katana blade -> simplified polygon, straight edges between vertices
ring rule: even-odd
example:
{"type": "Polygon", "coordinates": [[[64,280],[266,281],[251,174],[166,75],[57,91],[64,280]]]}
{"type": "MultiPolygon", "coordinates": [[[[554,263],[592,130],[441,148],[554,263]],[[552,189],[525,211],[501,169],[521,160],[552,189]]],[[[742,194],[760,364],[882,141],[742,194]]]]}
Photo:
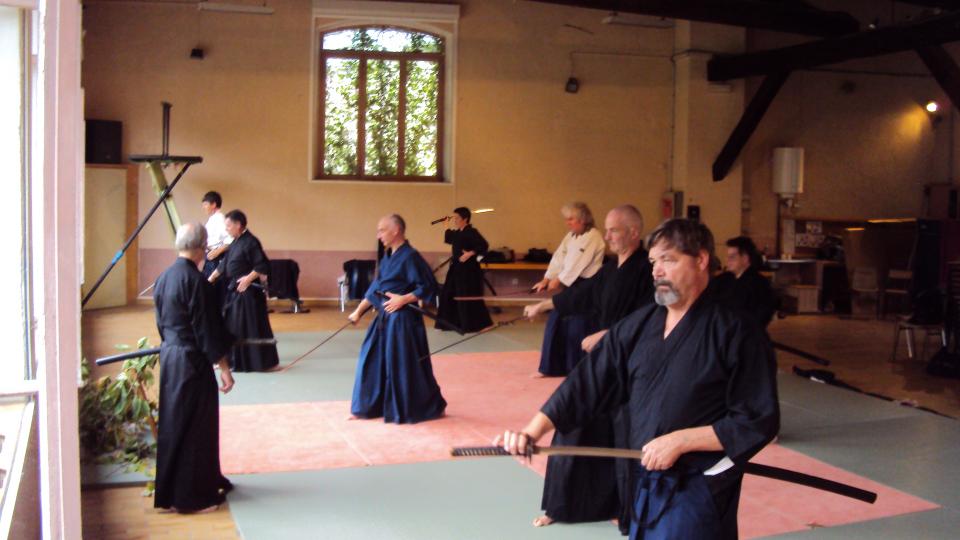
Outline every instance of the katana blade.
{"type": "Polygon", "coordinates": [[[298,357],[279,371],[283,372],[289,369],[298,362],[306,357],[334,338],[338,334],[349,326],[353,324],[349,319],[344,325],[339,328],[332,334],[323,340],[317,345],[298,357]]]}
{"type": "MultiPolygon", "coordinates": [[[[159,354],[161,350],[160,346],[154,348],[142,349],[100,358],[95,360],[96,365],[100,366],[115,363],[130,359],[159,354]]],[[[252,338],[235,341],[233,347],[243,346],[259,346],[276,345],[277,342],[275,338],[252,338]]]]}
{"type": "Polygon", "coordinates": [[[155,281],[154,283],[152,283],[145,289],[138,294],[138,298],[143,296],[148,292],[155,287],[156,283],[155,281]]]}
{"type": "MultiPolygon", "coordinates": [[[[852,498],[872,504],[877,500],[877,493],[825,478],[769,465],[747,462],[743,468],[744,473],[805,486],[852,498]]],[[[589,457],[642,459],[644,453],[640,450],[597,447],[577,447],[555,446],[545,447],[529,445],[527,455],[539,454],[544,455],[563,455],[589,457]]],[[[500,446],[486,446],[484,447],[455,447],[451,449],[451,456],[459,457],[512,456],[500,446]]]]}
{"type": "Polygon", "coordinates": [[[453,343],[449,344],[418,359],[418,362],[429,358],[434,355],[470,340],[484,334],[489,333],[502,327],[510,325],[522,320],[525,317],[521,315],[513,319],[499,322],[476,333],[466,337],[453,343]]]}
{"type": "Polygon", "coordinates": [[[443,261],[435,268],[432,271],[434,274],[451,262],[452,258],[453,257],[449,257],[443,261]]]}
{"type": "MultiPolygon", "coordinates": [[[[447,327],[449,329],[454,331],[460,335],[465,335],[465,332],[455,325],[445,320],[441,319],[435,314],[413,303],[408,303],[403,306],[404,308],[408,308],[434,321],[440,325],[447,327]]],[[[379,291],[375,292],[375,294],[380,297],[385,299],[389,299],[386,293],[379,291]]]]}
{"type": "Polygon", "coordinates": [[[824,366],[830,366],[830,361],[805,351],[780,343],[771,340],[771,343],[775,349],[790,353],[824,366]]]}
{"type": "Polygon", "coordinates": [[[472,296],[454,297],[454,301],[484,301],[499,302],[522,303],[529,303],[538,302],[544,300],[549,297],[511,297],[504,295],[497,295],[495,296],[472,296]]]}

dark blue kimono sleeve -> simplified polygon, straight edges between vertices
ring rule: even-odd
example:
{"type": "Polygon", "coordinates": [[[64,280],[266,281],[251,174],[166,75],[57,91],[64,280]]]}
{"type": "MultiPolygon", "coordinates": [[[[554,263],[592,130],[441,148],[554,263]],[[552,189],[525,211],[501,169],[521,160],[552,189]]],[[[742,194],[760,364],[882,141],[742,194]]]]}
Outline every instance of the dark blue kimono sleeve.
{"type": "Polygon", "coordinates": [[[430,267],[420,254],[414,251],[410,255],[404,263],[404,273],[405,277],[412,288],[410,292],[420,300],[432,304],[438,288],[436,280],[430,267]]]}
{"type": "Polygon", "coordinates": [[[550,418],[557,430],[564,433],[588,423],[595,417],[615,410],[629,399],[629,382],[628,361],[641,323],[645,318],[641,312],[613,326],[596,349],[580,362],[542,407],[541,412],[550,418]]]}
{"type": "Polygon", "coordinates": [[[725,365],[730,374],[726,392],[727,414],[712,426],[723,447],[725,454],[737,464],[743,464],[773,439],[779,431],[780,419],[776,377],[776,363],[772,345],[758,326],[748,319],[733,321],[724,355],[725,365]]]}
{"type": "MultiPolygon", "coordinates": [[[[380,292],[381,284],[381,272],[377,271],[374,279],[370,284],[364,295],[364,299],[371,303],[375,308],[379,309],[381,305],[382,299],[375,293],[380,292]]],[[[385,261],[381,261],[381,269],[385,261]]]]}

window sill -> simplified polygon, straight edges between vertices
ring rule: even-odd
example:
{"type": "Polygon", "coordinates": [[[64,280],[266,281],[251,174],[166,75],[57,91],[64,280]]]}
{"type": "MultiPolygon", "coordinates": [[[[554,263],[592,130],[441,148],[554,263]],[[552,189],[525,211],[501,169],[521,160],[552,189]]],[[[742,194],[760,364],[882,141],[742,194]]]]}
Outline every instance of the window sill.
{"type": "MultiPolygon", "coordinates": [[[[6,472],[0,492],[0,537],[20,537],[24,530],[31,531],[30,518],[38,517],[32,507],[31,497],[35,496],[37,480],[25,466],[28,460],[27,451],[31,444],[30,437],[34,420],[34,401],[25,399],[22,403],[0,405],[0,430],[5,436],[0,457],[3,461],[0,465],[6,472]],[[22,495],[28,498],[18,504],[18,498],[22,495]],[[20,493],[23,486],[25,493],[20,493]],[[15,518],[14,513],[21,513],[15,518]]],[[[39,519],[36,519],[36,528],[39,529],[39,519]]]]}
{"type": "Polygon", "coordinates": [[[379,180],[341,179],[314,178],[310,180],[310,184],[316,184],[332,186],[336,185],[367,186],[374,187],[387,185],[394,186],[432,186],[436,187],[447,186],[453,187],[453,183],[448,181],[427,181],[379,180]]]}
{"type": "Polygon", "coordinates": [[[17,397],[32,396],[38,393],[38,381],[34,380],[22,380],[0,384],[0,399],[12,397],[17,397]]]}

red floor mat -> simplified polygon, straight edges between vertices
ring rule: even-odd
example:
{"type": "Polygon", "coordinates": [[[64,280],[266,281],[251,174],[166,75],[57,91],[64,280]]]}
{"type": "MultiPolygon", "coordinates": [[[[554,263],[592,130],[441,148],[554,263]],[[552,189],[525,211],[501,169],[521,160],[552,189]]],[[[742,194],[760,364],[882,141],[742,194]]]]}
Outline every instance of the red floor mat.
{"type": "MultiPolygon", "coordinates": [[[[248,405],[221,407],[221,457],[224,474],[256,473],[397,464],[449,459],[450,446],[486,445],[504,427],[521,428],[562,380],[533,378],[540,354],[536,352],[478,353],[436,356],[433,367],[449,405],[445,418],[413,425],[387,424],[379,420],[349,420],[349,402],[329,402],[248,405]]],[[[874,505],[778,481],[752,477],[746,477],[740,507],[740,535],[745,538],[784,533],[819,526],[831,526],[938,508],[936,505],[773,444],[758,455],[755,461],[827,477],[879,493],[879,499],[874,505]]],[[[536,459],[532,465],[542,476],[544,460],[536,459]]]]}

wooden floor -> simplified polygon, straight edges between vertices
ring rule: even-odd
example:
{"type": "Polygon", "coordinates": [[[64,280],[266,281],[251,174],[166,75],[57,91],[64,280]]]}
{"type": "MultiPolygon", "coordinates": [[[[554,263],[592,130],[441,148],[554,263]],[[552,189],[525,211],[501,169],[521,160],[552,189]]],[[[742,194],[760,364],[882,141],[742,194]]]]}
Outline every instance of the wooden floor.
{"type": "MultiPolygon", "coordinates": [[[[771,339],[829,359],[832,365],[826,368],[787,353],[777,353],[780,370],[789,371],[794,367],[828,369],[845,382],[866,391],[928,408],[953,417],[960,417],[960,384],[955,380],[932,377],[924,373],[925,363],[919,359],[907,361],[905,347],[901,342],[899,360],[892,362],[893,321],[839,319],[834,316],[795,316],[773,321],[770,327],[771,339]]],[[[224,506],[214,513],[189,516],[157,513],[152,507],[152,499],[142,497],[140,487],[83,491],[83,538],[238,538],[228,507],[224,506]]],[[[82,350],[85,357],[91,359],[116,352],[115,345],[121,343],[134,344],[139,337],[147,336],[155,346],[159,341],[150,306],[135,306],[85,312],[82,321],[82,350]]],[[[312,306],[312,312],[305,314],[272,314],[271,323],[275,332],[323,332],[339,328],[345,321],[345,315],[328,306],[312,306]]],[[[94,377],[115,371],[118,367],[94,368],[94,377]]],[[[510,318],[516,315],[518,308],[508,308],[499,318],[510,318]]],[[[936,349],[935,340],[931,340],[928,355],[936,349]]],[[[368,316],[361,326],[372,318],[368,316]]]]}
{"type": "Polygon", "coordinates": [[[146,539],[171,539],[231,540],[240,538],[238,534],[227,503],[216,511],[204,514],[182,515],[171,513],[161,513],[153,509],[153,497],[142,497],[143,487],[126,487],[109,489],[85,490],[82,494],[83,539],[125,540],[146,539]]]}

